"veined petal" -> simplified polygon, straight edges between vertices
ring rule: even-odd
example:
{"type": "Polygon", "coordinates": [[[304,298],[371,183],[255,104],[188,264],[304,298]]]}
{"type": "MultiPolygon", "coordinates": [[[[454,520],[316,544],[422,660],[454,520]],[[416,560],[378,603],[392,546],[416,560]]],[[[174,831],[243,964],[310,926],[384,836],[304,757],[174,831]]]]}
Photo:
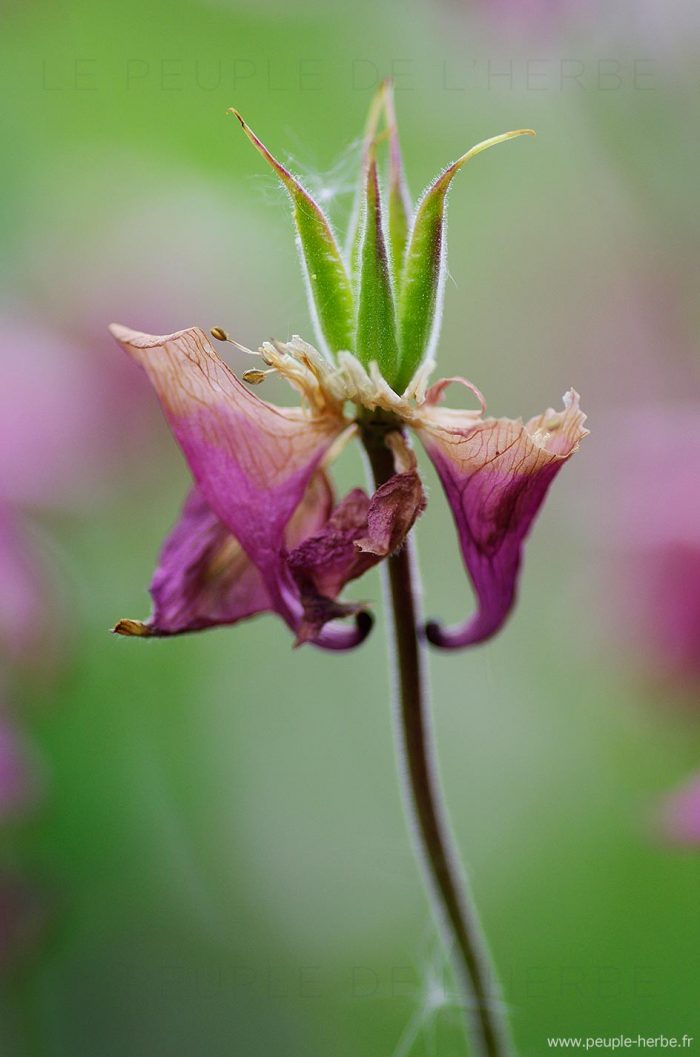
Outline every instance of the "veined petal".
{"type": "Polygon", "coordinates": [[[167,419],[191,469],[202,498],[259,569],[274,608],[291,623],[295,620],[281,586],[285,580],[283,557],[286,527],[302,500],[312,476],[347,423],[337,415],[311,416],[297,408],[280,408],[263,401],[244,387],[218,356],[202,331],[196,328],[157,338],[114,325],[111,331],[122,346],[145,368],[156,390],[167,419]]]}
{"type": "Polygon", "coordinates": [[[572,390],[565,394],[563,412],[550,410],[526,423],[507,419],[481,419],[470,413],[432,408],[418,432],[440,478],[456,523],[463,560],[477,596],[477,613],[457,628],[445,629],[432,622],[425,631],[432,644],[447,648],[469,646],[486,640],[500,629],[514,604],[523,542],[552,481],[587,432],[582,426],[586,416],[580,411],[578,395],[572,390]]]}
{"type": "MultiPolygon", "coordinates": [[[[153,604],[153,614],[147,621],[121,620],[114,629],[116,633],[129,636],[162,636],[194,631],[220,625],[229,625],[256,614],[275,610],[275,605],[261,572],[249,558],[239,542],[212,510],[196,487],[189,494],[179,520],[165,541],[150,588],[153,604]]],[[[319,530],[328,517],[334,498],[324,471],[317,471],[312,478],[302,501],[288,524],[285,534],[285,547],[296,546],[308,535],[319,530]]],[[[285,585],[280,585],[278,596],[284,593],[285,585]]],[[[288,620],[288,606],[281,615],[288,620]]]]}

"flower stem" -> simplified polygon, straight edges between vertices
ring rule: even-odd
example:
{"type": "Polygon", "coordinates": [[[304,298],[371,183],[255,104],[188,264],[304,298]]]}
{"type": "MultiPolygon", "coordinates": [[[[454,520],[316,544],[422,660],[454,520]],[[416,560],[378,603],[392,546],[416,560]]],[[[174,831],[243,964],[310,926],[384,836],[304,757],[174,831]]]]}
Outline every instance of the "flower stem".
{"type": "MultiPolygon", "coordinates": [[[[398,745],[397,750],[403,777],[405,808],[427,875],[435,913],[463,986],[467,1018],[475,1053],[483,1057],[507,1057],[512,1051],[498,981],[492,965],[466,878],[458,862],[446,817],[433,751],[425,648],[419,632],[420,620],[419,574],[410,537],[404,547],[384,563],[387,592],[387,614],[392,624],[398,745]]],[[[376,486],[382,485],[394,472],[393,459],[380,430],[364,427],[363,440],[376,486]]]]}

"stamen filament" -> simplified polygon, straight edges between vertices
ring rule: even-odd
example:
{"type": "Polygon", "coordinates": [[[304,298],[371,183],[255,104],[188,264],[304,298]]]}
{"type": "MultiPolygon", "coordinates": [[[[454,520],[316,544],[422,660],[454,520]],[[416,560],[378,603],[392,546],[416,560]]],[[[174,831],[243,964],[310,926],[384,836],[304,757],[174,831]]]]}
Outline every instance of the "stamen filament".
{"type": "Polygon", "coordinates": [[[217,326],[210,329],[211,335],[217,340],[231,344],[239,351],[251,356],[260,356],[259,350],[252,350],[233,339],[223,328],[217,326]]]}

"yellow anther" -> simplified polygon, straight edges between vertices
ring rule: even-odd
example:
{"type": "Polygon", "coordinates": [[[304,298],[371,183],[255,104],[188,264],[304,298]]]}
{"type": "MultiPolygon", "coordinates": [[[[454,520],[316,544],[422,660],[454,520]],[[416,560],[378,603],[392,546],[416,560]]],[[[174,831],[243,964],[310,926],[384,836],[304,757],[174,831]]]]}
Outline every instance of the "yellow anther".
{"type": "Polygon", "coordinates": [[[251,385],[257,385],[263,382],[266,376],[275,372],[276,368],[271,368],[267,370],[251,369],[244,372],[241,377],[247,383],[251,385]]]}

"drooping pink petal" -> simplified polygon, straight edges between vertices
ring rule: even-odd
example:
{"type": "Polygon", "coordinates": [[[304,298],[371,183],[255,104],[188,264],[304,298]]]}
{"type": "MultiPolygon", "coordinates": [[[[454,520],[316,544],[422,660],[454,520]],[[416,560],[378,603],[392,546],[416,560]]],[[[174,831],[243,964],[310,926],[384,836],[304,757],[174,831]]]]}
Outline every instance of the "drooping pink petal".
{"type": "MultiPolygon", "coordinates": [[[[150,589],[153,601],[153,614],[147,621],[121,620],[114,629],[119,634],[137,636],[163,636],[183,633],[236,622],[259,613],[274,610],[269,591],[261,574],[236,539],[211,509],[195,487],[189,494],[180,517],[163,546],[150,589]]],[[[318,530],[327,517],[332,505],[332,493],[324,471],[316,471],[302,501],[288,524],[285,534],[285,547],[296,546],[308,535],[318,530]]]]}
{"type": "MultiPolygon", "coordinates": [[[[142,334],[114,325],[111,332],[124,349],[147,371],[169,423],[191,469],[201,498],[241,547],[259,573],[270,607],[277,612],[296,630],[300,617],[298,601],[285,560],[285,531],[295,511],[299,507],[311,479],[336,438],[346,427],[346,421],[337,415],[312,415],[300,408],[282,408],[264,402],[243,385],[219,357],[202,331],[198,327],[161,337],[142,334]]],[[[329,648],[343,648],[356,644],[358,629],[327,629],[314,641],[329,648]]],[[[260,587],[256,586],[247,604],[262,603],[260,587]]]]}
{"type": "Polygon", "coordinates": [[[163,636],[198,630],[223,624],[229,624],[272,608],[269,595],[259,570],[250,560],[236,539],[213,512],[198,490],[194,488],[187,498],[179,520],[165,541],[150,588],[153,601],[153,612],[148,621],[120,620],[114,629],[117,634],[136,636],[163,636]]]}
{"type": "Polygon", "coordinates": [[[700,847],[700,775],[696,774],[679,789],[669,795],[662,805],[660,816],[661,825],[664,836],[674,844],[696,847],[700,847]]]}
{"type": "MultiPolygon", "coordinates": [[[[427,638],[435,645],[446,648],[461,647],[482,642],[500,630],[514,603],[523,542],[552,481],[587,431],[582,427],[585,417],[579,408],[579,396],[572,390],[564,396],[564,411],[549,410],[526,423],[507,419],[483,419],[475,412],[462,412],[435,407],[427,407],[423,426],[417,430],[442,482],[456,524],[463,560],[476,594],[477,612],[463,624],[447,630],[432,622],[426,629],[427,638]]],[[[443,394],[440,383],[431,391],[435,400],[443,394]]]]}
{"type": "Polygon", "coordinates": [[[399,549],[425,505],[425,498],[413,455],[397,434],[393,445],[398,472],[376,490],[371,499],[360,489],[353,489],[338,505],[320,532],[308,538],[289,554],[289,564],[298,587],[304,611],[304,617],[297,639],[298,644],[313,638],[328,620],[357,612],[358,605],[338,602],[337,598],[344,585],[357,578],[390,554],[399,549]],[[405,459],[406,465],[400,465],[401,459],[405,459]]]}

